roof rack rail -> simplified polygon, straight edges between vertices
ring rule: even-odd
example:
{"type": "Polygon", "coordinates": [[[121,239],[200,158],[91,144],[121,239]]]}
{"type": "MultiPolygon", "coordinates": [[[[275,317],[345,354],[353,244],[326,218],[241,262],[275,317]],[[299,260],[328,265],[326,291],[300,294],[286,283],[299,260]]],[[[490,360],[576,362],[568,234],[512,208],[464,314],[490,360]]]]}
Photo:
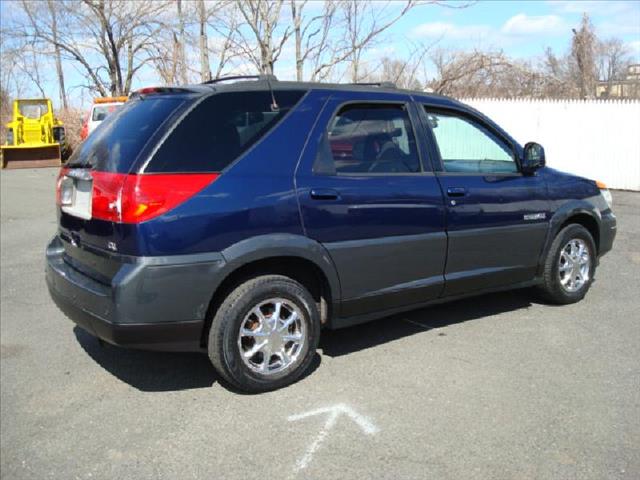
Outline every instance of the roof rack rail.
{"type": "Polygon", "coordinates": [[[395,83],[387,81],[384,81],[380,82],[359,82],[349,83],[349,85],[370,86],[376,86],[384,88],[391,88],[396,89],[397,87],[395,83]]]}
{"type": "Polygon", "coordinates": [[[266,75],[262,74],[260,75],[242,75],[221,77],[207,81],[206,81],[201,84],[213,84],[226,81],[239,80],[247,80],[251,79],[260,80],[275,81],[279,81],[275,75],[266,75]]]}

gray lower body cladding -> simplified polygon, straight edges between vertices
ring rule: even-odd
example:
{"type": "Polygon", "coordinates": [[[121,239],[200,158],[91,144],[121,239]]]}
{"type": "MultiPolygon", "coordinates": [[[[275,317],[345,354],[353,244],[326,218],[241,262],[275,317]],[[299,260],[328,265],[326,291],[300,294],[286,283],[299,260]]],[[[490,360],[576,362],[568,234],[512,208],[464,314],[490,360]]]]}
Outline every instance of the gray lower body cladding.
{"type": "Polygon", "coordinates": [[[207,312],[215,285],[212,281],[225,263],[220,254],[141,258],[124,261],[109,283],[102,282],[73,267],[71,262],[66,259],[64,246],[59,237],[55,237],[47,248],[46,257],[46,280],[52,298],[57,305],[70,319],[93,335],[112,344],[146,349],[182,351],[197,351],[202,349],[201,340],[207,312]]]}

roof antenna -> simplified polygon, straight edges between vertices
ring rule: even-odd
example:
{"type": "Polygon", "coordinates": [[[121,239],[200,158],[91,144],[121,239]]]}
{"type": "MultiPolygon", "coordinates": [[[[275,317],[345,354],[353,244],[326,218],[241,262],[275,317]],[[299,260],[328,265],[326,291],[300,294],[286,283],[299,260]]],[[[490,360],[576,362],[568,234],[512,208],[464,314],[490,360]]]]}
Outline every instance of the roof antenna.
{"type": "Polygon", "coordinates": [[[277,112],[281,109],[280,108],[276,101],[273,88],[271,83],[271,79],[272,75],[265,75],[265,78],[267,82],[269,89],[271,95],[272,103],[270,106],[272,112],[277,112]]]}

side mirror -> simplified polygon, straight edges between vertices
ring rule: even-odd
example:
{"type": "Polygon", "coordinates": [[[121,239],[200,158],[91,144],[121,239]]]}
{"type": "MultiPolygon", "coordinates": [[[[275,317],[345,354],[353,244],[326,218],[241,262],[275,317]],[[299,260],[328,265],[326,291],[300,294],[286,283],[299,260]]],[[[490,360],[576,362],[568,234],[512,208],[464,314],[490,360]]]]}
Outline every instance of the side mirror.
{"type": "Polygon", "coordinates": [[[544,148],[540,144],[533,142],[528,142],[524,148],[522,167],[523,173],[532,173],[538,169],[545,166],[546,162],[545,153],[544,148]]]}

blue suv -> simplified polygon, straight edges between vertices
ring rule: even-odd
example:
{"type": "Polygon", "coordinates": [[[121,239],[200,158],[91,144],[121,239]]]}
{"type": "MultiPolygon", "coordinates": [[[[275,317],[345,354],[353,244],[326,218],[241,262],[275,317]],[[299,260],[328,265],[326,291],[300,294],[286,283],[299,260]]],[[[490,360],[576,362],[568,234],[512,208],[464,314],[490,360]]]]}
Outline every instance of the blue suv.
{"type": "Polygon", "coordinates": [[[611,249],[617,228],[609,192],[603,184],[545,167],[544,148],[533,142],[522,147],[494,122],[467,106],[447,97],[398,89],[390,85],[336,85],[278,81],[273,77],[264,76],[192,86],[142,89],[95,130],[61,170],[57,185],[59,231],[47,249],[46,279],[53,300],[70,319],[95,336],[115,345],[179,351],[206,351],[218,373],[236,388],[254,393],[292,384],[310,366],[323,328],[339,328],[445,300],[499,290],[535,285],[551,303],[566,304],[582,300],[592,283],[599,258],[611,249]]]}

